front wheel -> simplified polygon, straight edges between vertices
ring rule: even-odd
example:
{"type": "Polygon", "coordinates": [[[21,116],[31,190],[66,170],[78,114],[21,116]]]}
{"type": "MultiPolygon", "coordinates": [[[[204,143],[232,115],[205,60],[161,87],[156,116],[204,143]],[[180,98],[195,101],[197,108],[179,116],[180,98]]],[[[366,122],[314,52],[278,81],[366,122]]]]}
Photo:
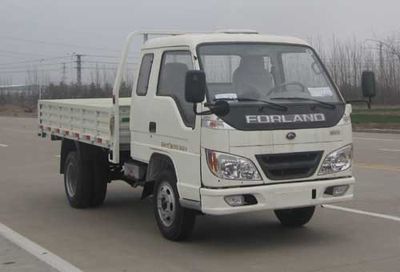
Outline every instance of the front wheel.
{"type": "Polygon", "coordinates": [[[154,187],[154,195],[153,204],[154,212],[159,229],[163,236],[169,240],[178,241],[188,238],[194,228],[195,220],[195,212],[191,210],[181,207],[176,185],[176,176],[170,171],[164,171],[159,176],[154,187]]]}
{"type": "Polygon", "coordinates": [[[304,225],[310,221],[313,215],[315,210],[314,206],[311,207],[297,208],[288,209],[274,210],[275,215],[276,215],[280,222],[283,226],[292,227],[300,227],[304,225]]]}

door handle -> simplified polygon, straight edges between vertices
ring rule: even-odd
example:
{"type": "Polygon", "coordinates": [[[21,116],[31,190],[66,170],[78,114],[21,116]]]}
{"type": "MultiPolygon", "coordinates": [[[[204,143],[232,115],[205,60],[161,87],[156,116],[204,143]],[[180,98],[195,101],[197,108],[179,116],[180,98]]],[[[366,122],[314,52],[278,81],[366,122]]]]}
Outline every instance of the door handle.
{"type": "Polygon", "coordinates": [[[150,123],[149,121],[149,132],[152,133],[156,133],[156,122],[151,121],[150,123]]]}

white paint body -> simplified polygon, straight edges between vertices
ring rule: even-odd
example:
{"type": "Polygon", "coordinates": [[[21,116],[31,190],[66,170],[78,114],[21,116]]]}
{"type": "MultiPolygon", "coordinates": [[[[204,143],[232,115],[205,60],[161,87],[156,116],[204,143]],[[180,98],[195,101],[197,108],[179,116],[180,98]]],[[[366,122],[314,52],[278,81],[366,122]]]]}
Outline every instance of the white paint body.
{"type": "MultiPolygon", "coordinates": [[[[259,42],[306,45],[304,41],[294,38],[249,34],[215,34],[191,34],[152,39],[148,40],[144,45],[141,52],[141,59],[145,53],[155,54],[146,97],[136,95],[135,82],[130,101],[118,98],[118,83],[114,87],[114,94],[118,102],[112,106],[110,102],[90,108],[89,103],[97,104],[96,100],[87,100],[77,99],[66,101],[41,101],[39,119],[44,131],[50,126],[50,134],[55,134],[56,129],[73,128],[80,133],[93,133],[94,137],[102,134],[108,142],[107,147],[114,153],[126,147],[128,137],[131,158],[140,162],[149,163],[152,155],[158,153],[169,157],[173,163],[176,171],[178,192],[181,200],[194,203],[205,214],[227,214],[267,209],[277,209],[310,206],[349,200],[353,198],[354,180],[351,169],[338,173],[318,176],[318,170],[325,156],[335,150],[352,143],[352,132],[350,120],[351,106],[347,106],[341,121],[333,127],[312,129],[295,129],[297,137],[293,140],[287,140],[286,135],[290,130],[241,131],[233,129],[213,129],[202,127],[202,117],[196,115],[195,128],[185,126],[173,97],[156,95],[162,54],[169,50],[189,50],[193,56],[197,56],[196,46],[200,43],[237,42],[259,42]],[[323,151],[321,162],[313,175],[303,179],[271,181],[263,172],[255,157],[256,154],[268,154],[313,151],[323,151]],[[206,162],[205,148],[233,154],[250,159],[256,166],[263,179],[259,181],[251,181],[225,180],[218,178],[211,173],[206,162]],[[240,207],[231,207],[224,201],[224,195],[253,194],[257,200],[258,204],[240,207]],[[350,186],[345,195],[338,197],[329,197],[323,194],[327,186],[346,184],[350,186]],[[158,125],[156,133],[149,133],[149,122],[154,122],[158,125]],[[129,129],[121,120],[121,116],[126,116],[129,111],[129,129]],[[88,124],[102,124],[103,128],[109,127],[108,133],[98,126],[89,128],[88,124]],[[113,127],[111,123],[112,116],[119,120],[113,127]],[[315,198],[311,198],[311,190],[316,190],[315,198]],[[117,115],[115,109],[116,105],[119,110],[117,115]],[[130,103],[130,110],[126,104],[130,103]]],[[[193,58],[193,69],[200,69],[197,58],[193,58]]],[[[197,110],[204,110],[204,104],[200,104],[197,110]]]]}
{"type": "Polygon", "coordinates": [[[113,115],[112,100],[108,98],[95,98],[93,99],[68,99],[46,100],[40,100],[38,104],[38,119],[40,132],[60,137],[83,142],[106,148],[111,148],[116,141],[121,146],[121,150],[126,150],[129,148],[130,138],[129,124],[130,102],[130,98],[121,98],[119,106],[120,126],[119,138],[114,137],[113,130],[113,115]]]}

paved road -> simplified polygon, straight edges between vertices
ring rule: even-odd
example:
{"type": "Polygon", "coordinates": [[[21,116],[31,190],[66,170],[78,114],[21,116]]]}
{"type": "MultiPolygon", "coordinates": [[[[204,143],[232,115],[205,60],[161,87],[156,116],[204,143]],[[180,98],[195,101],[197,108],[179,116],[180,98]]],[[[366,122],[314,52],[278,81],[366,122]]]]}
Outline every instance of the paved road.
{"type": "MultiPolygon", "coordinates": [[[[150,201],[139,201],[140,189],[132,189],[127,184],[117,182],[110,185],[105,205],[99,209],[73,210],[67,205],[63,190],[62,177],[57,174],[58,166],[59,143],[47,141],[33,135],[36,127],[34,119],[10,118],[0,118],[0,222],[49,250],[85,271],[280,271],[400,271],[400,221],[323,208],[319,208],[312,222],[305,228],[292,230],[281,228],[271,212],[260,212],[249,214],[219,217],[205,216],[199,217],[193,237],[189,242],[175,243],[167,241],[159,235],[152,213],[150,201]]],[[[356,133],[355,137],[356,163],[355,174],[358,179],[357,194],[355,201],[340,205],[349,208],[400,217],[400,135],[356,133]]]]}
{"type": "Polygon", "coordinates": [[[24,250],[3,237],[0,235],[0,271],[5,272],[19,272],[23,271],[38,272],[55,272],[57,271],[45,263],[39,260],[24,250]]]}

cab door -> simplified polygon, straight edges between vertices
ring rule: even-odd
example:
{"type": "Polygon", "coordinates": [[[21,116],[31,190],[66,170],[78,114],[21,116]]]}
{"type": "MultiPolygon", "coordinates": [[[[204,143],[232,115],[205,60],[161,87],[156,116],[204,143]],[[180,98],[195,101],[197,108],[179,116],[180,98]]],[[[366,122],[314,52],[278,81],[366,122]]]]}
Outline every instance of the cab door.
{"type": "MultiPolygon", "coordinates": [[[[200,118],[194,114],[192,104],[186,102],[184,94],[186,72],[194,68],[194,59],[188,47],[175,47],[170,49],[157,50],[154,54],[147,92],[145,96],[136,96],[133,100],[131,111],[133,120],[131,124],[132,131],[131,150],[133,158],[148,162],[152,154],[157,153],[166,155],[173,161],[178,181],[178,190],[181,198],[200,201],[199,189],[201,185],[200,176],[200,118]]],[[[140,83],[140,74],[138,81],[140,83]]]]}

